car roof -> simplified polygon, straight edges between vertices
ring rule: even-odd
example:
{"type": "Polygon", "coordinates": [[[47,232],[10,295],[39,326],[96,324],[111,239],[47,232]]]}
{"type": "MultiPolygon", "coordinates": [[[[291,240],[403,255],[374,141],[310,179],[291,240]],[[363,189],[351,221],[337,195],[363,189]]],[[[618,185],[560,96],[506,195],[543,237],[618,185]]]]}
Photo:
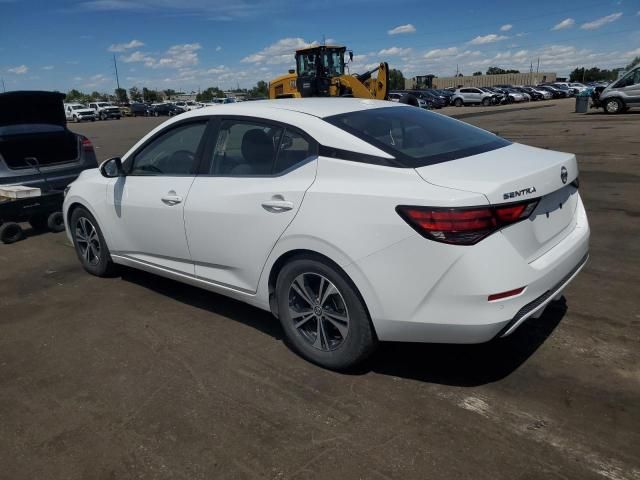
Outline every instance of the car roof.
{"type": "Polygon", "coordinates": [[[264,114],[270,115],[279,111],[290,111],[322,118],[345,113],[377,108],[399,108],[398,104],[394,102],[368,99],[346,98],[294,98],[290,99],[264,100],[226,104],[215,107],[214,111],[204,108],[189,112],[189,116],[210,115],[213,111],[217,114],[260,116],[264,114]]]}

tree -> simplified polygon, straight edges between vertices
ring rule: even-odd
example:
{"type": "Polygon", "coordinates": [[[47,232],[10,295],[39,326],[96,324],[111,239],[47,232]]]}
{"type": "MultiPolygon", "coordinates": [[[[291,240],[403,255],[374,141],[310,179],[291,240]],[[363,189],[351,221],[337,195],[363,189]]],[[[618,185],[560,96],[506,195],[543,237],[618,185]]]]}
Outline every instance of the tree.
{"type": "Polygon", "coordinates": [[[570,74],[570,81],[586,82],[599,81],[610,81],[615,80],[618,76],[617,70],[608,70],[606,69],[602,70],[597,67],[593,67],[588,69],[582,68],[577,68],[573,70],[570,74]]]}
{"type": "Polygon", "coordinates": [[[128,101],[127,94],[126,90],[123,88],[117,88],[116,87],[115,92],[116,101],[121,103],[125,103],[128,101]]]}
{"type": "Polygon", "coordinates": [[[196,101],[203,102],[211,102],[215,98],[224,98],[224,93],[217,87],[210,87],[196,95],[196,101]]]}
{"type": "Polygon", "coordinates": [[[401,71],[396,69],[391,69],[389,72],[389,90],[405,90],[405,79],[401,71]]]}
{"type": "Polygon", "coordinates": [[[637,65],[640,64],[640,56],[636,56],[625,68],[626,71],[630,70],[637,65]]]}
{"type": "Polygon", "coordinates": [[[76,89],[71,89],[66,95],[66,101],[71,102],[83,103],[87,103],[90,99],[89,95],[86,94],[76,89]]]}
{"type": "Polygon", "coordinates": [[[257,82],[256,86],[249,90],[249,97],[269,97],[269,90],[268,83],[262,80],[257,82]]]}
{"type": "Polygon", "coordinates": [[[172,97],[176,95],[176,91],[172,89],[168,89],[163,91],[168,100],[171,100],[172,97]]]}
{"type": "Polygon", "coordinates": [[[132,102],[140,102],[143,100],[142,95],[139,89],[135,86],[134,86],[129,89],[129,96],[132,102]]]}
{"type": "Polygon", "coordinates": [[[509,74],[514,73],[512,74],[517,74],[521,72],[519,70],[511,69],[506,70],[498,67],[492,66],[487,69],[486,74],[489,75],[509,74]]]}
{"type": "Polygon", "coordinates": [[[481,71],[477,71],[473,73],[473,76],[481,76],[482,74],[482,72],[481,71]]]}
{"type": "Polygon", "coordinates": [[[157,91],[149,89],[145,87],[144,86],[142,91],[143,101],[151,102],[154,103],[159,101],[160,97],[157,91]]]}

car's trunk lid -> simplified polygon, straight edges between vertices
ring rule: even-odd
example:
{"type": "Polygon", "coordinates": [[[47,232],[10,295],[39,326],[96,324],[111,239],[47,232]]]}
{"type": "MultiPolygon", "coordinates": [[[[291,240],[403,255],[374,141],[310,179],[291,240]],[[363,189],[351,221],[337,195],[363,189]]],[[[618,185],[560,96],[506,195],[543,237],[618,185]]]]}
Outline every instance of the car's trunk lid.
{"type": "Polygon", "coordinates": [[[63,102],[65,95],[58,92],[36,91],[14,91],[0,94],[0,127],[15,125],[38,124],[43,124],[65,126],[66,124],[63,102]]]}
{"type": "Polygon", "coordinates": [[[426,181],[435,185],[483,194],[492,205],[496,205],[523,201],[539,198],[539,203],[529,219],[506,228],[502,232],[522,254],[526,258],[531,261],[550,249],[565,237],[575,227],[575,213],[578,201],[577,188],[572,183],[577,178],[578,172],[575,155],[566,153],[550,151],[518,144],[513,145],[472,156],[418,168],[417,172],[426,181]]]}

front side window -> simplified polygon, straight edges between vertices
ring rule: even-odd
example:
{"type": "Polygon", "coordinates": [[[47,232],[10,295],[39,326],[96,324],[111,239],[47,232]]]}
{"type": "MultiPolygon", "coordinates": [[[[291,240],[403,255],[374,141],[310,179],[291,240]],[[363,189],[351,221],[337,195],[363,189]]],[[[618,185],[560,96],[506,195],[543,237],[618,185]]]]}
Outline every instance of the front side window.
{"type": "Polygon", "coordinates": [[[640,69],[636,69],[635,71],[630,72],[621,79],[616,83],[615,87],[618,88],[626,87],[635,85],[640,84],[640,69]]]}
{"type": "Polygon", "coordinates": [[[154,139],[135,155],[132,166],[128,173],[132,175],[188,175],[194,172],[197,151],[207,123],[203,122],[191,123],[174,128],[154,139]]]}
{"type": "Polygon", "coordinates": [[[511,145],[508,141],[481,129],[445,116],[410,107],[384,107],[358,111],[327,117],[324,120],[362,139],[395,157],[400,166],[415,168],[482,153],[511,145]]]}

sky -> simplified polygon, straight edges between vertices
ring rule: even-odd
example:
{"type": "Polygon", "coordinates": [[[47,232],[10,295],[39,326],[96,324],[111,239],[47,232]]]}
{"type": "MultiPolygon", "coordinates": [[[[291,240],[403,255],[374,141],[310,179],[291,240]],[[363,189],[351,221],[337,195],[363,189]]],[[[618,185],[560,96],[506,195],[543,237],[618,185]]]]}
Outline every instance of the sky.
{"type": "Polygon", "coordinates": [[[343,44],[354,52],[354,61],[349,67],[351,73],[361,73],[384,60],[407,76],[430,74],[449,77],[458,71],[468,75],[492,66],[527,71],[540,60],[540,70],[565,76],[576,67],[622,68],[640,53],[640,0],[602,1],[496,1],[458,0],[454,2],[351,0],[223,0],[0,0],[0,75],[7,91],[20,89],[71,90],[111,92],[116,88],[113,55],[117,60],[120,85],[128,89],[133,86],[190,92],[215,86],[225,89],[251,87],[259,80],[267,81],[293,67],[295,48],[322,42],[343,44]]]}

